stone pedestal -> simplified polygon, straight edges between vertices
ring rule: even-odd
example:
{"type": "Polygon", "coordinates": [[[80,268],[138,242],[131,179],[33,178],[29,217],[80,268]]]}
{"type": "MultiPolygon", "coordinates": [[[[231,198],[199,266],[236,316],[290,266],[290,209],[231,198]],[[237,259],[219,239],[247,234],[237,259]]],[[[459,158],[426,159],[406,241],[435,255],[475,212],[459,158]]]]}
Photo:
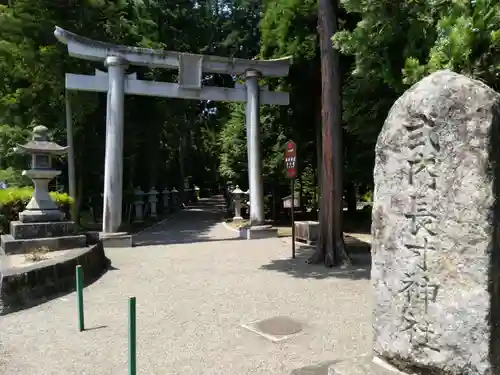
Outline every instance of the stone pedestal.
{"type": "Polygon", "coordinates": [[[99,235],[99,239],[101,240],[103,245],[105,249],[110,248],[124,248],[133,246],[133,240],[132,236],[125,232],[110,233],[102,232],[99,235]]]}
{"type": "Polygon", "coordinates": [[[15,221],[10,224],[12,233],[0,236],[1,248],[6,255],[27,253],[38,248],[46,247],[51,251],[70,249],[82,247],[86,247],[86,236],[78,234],[77,227],[74,222],[52,222],[30,223],[23,223],[19,221],[15,221]]]}
{"type": "Polygon", "coordinates": [[[253,239],[275,238],[278,237],[278,229],[274,228],[270,225],[263,225],[259,226],[253,226],[245,228],[240,228],[240,237],[248,240],[253,239]]]}
{"type": "Polygon", "coordinates": [[[50,196],[48,190],[48,185],[50,181],[61,173],[60,171],[50,170],[42,170],[33,169],[24,171],[23,174],[33,180],[35,187],[32,198],[25,208],[24,211],[19,214],[19,220],[26,223],[43,221],[47,222],[54,221],[58,221],[63,220],[64,216],[50,196]]]}

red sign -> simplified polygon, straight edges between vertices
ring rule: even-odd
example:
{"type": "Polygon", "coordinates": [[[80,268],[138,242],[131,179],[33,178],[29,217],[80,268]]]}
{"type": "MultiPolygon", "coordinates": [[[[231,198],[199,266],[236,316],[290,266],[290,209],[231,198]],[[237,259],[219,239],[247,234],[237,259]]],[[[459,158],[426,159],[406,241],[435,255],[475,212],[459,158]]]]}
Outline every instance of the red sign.
{"type": "Polygon", "coordinates": [[[286,144],[284,156],[285,165],[286,169],[286,173],[287,177],[292,179],[297,177],[297,171],[296,148],[296,143],[290,140],[286,144]]]}

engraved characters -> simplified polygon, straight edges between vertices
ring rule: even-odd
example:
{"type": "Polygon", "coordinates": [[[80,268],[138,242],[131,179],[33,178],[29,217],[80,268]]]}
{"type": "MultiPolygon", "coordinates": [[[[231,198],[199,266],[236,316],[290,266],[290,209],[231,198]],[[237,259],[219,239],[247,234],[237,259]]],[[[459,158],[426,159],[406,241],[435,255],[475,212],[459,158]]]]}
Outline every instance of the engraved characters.
{"type": "Polygon", "coordinates": [[[416,257],[416,262],[409,262],[409,269],[405,272],[401,288],[397,291],[404,296],[405,300],[402,319],[403,323],[401,330],[409,333],[411,342],[433,350],[437,350],[432,344],[435,334],[432,330],[427,316],[429,304],[436,301],[439,286],[432,282],[427,260],[428,252],[436,250],[436,236],[438,232],[437,218],[432,209],[432,203],[436,188],[436,180],[438,173],[436,166],[436,152],[440,150],[436,135],[433,131],[433,123],[425,116],[420,116],[421,121],[417,125],[405,126],[408,132],[407,144],[411,154],[408,160],[409,166],[409,181],[412,191],[410,198],[410,209],[405,215],[409,222],[409,238],[404,245],[416,257]]]}

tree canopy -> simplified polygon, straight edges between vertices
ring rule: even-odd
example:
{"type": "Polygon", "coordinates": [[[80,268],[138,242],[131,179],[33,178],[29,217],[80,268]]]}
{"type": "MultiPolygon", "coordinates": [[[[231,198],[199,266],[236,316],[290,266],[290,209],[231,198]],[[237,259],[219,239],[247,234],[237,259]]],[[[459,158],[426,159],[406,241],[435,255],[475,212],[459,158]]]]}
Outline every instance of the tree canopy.
{"type": "MultiPolygon", "coordinates": [[[[290,91],[290,107],[262,106],[261,113],[265,192],[281,196],[288,195],[288,183],[284,176],[282,156],[283,146],[289,138],[297,141],[300,172],[299,187],[307,206],[317,206],[319,125],[321,121],[321,83],[316,0],[155,0],[73,0],[64,2],[51,0],[1,0],[0,8],[0,169],[12,171],[1,175],[19,182],[15,172],[24,169],[26,160],[13,153],[13,147],[26,139],[33,122],[48,126],[57,141],[65,145],[64,73],[92,74],[99,64],[69,57],[64,46],[57,42],[52,34],[55,25],[87,37],[113,43],[234,57],[267,59],[292,55],[293,63],[289,78],[262,80],[262,84],[290,91]]],[[[449,69],[472,76],[499,90],[500,58],[500,4],[495,0],[341,0],[339,17],[340,31],[331,37],[333,46],[340,51],[345,189],[370,189],[376,137],[393,102],[404,90],[430,72],[442,69],[449,69]]],[[[130,96],[126,98],[124,189],[182,186],[185,178],[201,186],[215,186],[219,181],[231,180],[244,188],[248,187],[244,106],[240,104],[207,102],[130,96]]],[[[79,92],[72,95],[78,194],[83,201],[102,192],[106,99],[102,94],[79,92]]],[[[142,79],[175,81],[177,72],[139,67],[131,67],[142,79]]],[[[204,76],[204,85],[229,86],[241,78],[213,74],[204,76]]]]}

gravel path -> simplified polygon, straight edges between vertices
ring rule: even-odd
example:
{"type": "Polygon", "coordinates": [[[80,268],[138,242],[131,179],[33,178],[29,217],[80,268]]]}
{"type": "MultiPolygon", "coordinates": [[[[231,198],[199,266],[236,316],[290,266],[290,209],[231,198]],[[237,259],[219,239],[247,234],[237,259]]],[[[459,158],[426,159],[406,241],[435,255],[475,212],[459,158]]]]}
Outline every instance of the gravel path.
{"type": "MultiPolygon", "coordinates": [[[[366,270],[358,271],[327,269],[321,265],[315,266],[304,264],[305,250],[299,251],[297,259],[290,260],[290,245],[278,239],[244,241],[235,239],[236,234],[220,224],[220,201],[202,200],[199,206],[185,210],[176,217],[139,234],[136,239],[142,247],[107,250],[107,254],[115,268],[84,290],[87,332],[79,333],[76,329],[75,294],[72,293],[30,309],[0,317],[0,374],[72,375],[77,374],[127,374],[127,296],[137,296],[138,374],[229,375],[257,374],[268,375],[311,374],[299,368],[369,353],[371,346],[371,308],[369,274],[366,270]],[[241,327],[245,323],[278,315],[291,317],[305,323],[303,334],[275,343],[241,327]]],[[[327,375],[325,366],[321,374],[327,375]]]]}

